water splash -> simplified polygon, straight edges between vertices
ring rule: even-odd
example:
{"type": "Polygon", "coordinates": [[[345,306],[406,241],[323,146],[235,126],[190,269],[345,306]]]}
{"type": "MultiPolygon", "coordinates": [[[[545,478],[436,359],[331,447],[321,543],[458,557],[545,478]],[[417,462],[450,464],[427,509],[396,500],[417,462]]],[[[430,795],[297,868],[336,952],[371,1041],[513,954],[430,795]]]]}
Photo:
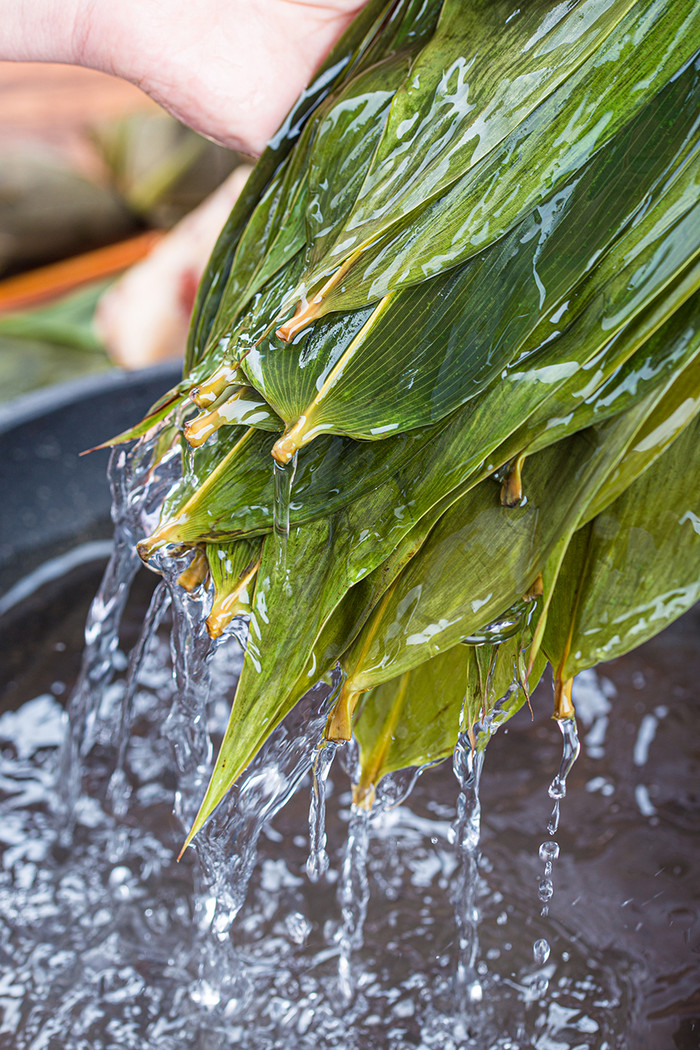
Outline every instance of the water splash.
{"type": "MultiPolygon", "coordinates": [[[[260,832],[293,795],[308,771],[328,713],[328,690],[313,691],[286,725],[277,729],[232,793],[198,836],[193,902],[200,957],[197,978],[190,990],[192,1002],[227,1015],[236,1003],[241,1006],[251,989],[230,941],[230,930],[243,904],[256,859],[260,832]]],[[[211,769],[214,744],[211,731],[211,674],[218,655],[224,665],[240,667],[241,630],[229,630],[213,642],[206,631],[206,618],[212,595],[205,582],[188,592],[177,581],[192,555],[167,546],[152,558],[151,566],[162,575],[139,639],[131,657],[110,742],[116,741],[117,758],[107,792],[113,814],[119,821],[127,815],[130,794],[125,767],[133,700],[143,662],[168,605],[172,616],[170,648],[175,686],[162,730],[171,747],[177,780],[173,810],[183,831],[190,830],[211,769]]],[[[99,708],[113,675],[122,614],[139,561],[134,552],[137,541],[154,527],[157,510],[166,494],[188,468],[188,453],[181,457],[176,448],[163,458],[153,457],[155,442],[143,440],[127,452],[121,449],[113,454],[110,467],[116,546],[88,621],[83,669],[70,706],[70,728],[62,759],[65,813],[72,814],[82,786],[80,757],[91,750],[99,708]]],[[[128,831],[124,826],[113,840],[108,855],[113,864],[128,848],[128,831]]],[[[294,471],[294,463],[287,471],[286,514],[294,471]]],[[[237,679],[229,674],[225,692],[232,697],[237,679]]]]}
{"type": "Polygon", "coordinates": [[[338,895],[342,919],[339,947],[338,972],[338,985],[341,998],[346,1005],[351,1002],[355,993],[357,981],[353,956],[362,948],[364,936],[364,927],[370,895],[367,865],[369,851],[370,811],[353,804],[350,816],[345,854],[340,878],[338,895]]]}
{"type": "MultiPolygon", "coordinates": [[[[478,884],[479,848],[481,828],[481,810],[480,787],[486,748],[490,740],[499,728],[510,716],[510,706],[513,696],[520,688],[517,675],[514,669],[514,679],[504,695],[496,700],[488,714],[482,716],[469,733],[465,731],[466,703],[460,715],[460,731],[453,756],[453,771],[460,788],[456,815],[452,828],[452,837],[457,849],[458,859],[454,896],[455,920],[458,933],[458,954],[455,978],[455,1004],[459,1013],[466,1014],[471,1006],[483,999],[483,988],[477,969],[477,961],[479,950],[479,915],[476,901],[478,884]]],[[[491,669],[485,692],[492,691],[491,679],[496,659],[491,661],[491,669]]]]}
{"type": "Polygon", "coordinates": [[[244,964],[237,954],[231,936],[232,928],[245,901],[257,858],[261,833],[295,794],[311,768],[314,752],[327,718],[328,698],[324,691],[312,692],[268,740],[231,792],[199,834],[195,844],[203,875],[198,887],[196,910],[201,937],[201,954],[198,979],[191,991],[193,1001],[210,1009],[222,1010],[227,1017],[250,999],[252,985],[244,964]]]}
{"type": "Polygon", "coordinates": [[[326,849],[327,840],[326,831],[326,802],[328,777],[338,745],[331,742],[317,749],[313,762],[309,814],[309,854],[306,865],[306,872],[312,882],[318,882],[328,870],[329,858],[326,849]]]}
{"type": "MultiPolygon", "coordinates": [[[[190,1003],[229,1019],[251,1001],[252,979],[235,950],[230,933],[245,901],[262,830],[293,795],[314,761],[307,872],[314,882],[328,869],[325,826],[326,782],[336,747],[316,748],[328,713],[328,693],[300,705],[289,725],[280,727],[197,838],[194,908],[199,960],[197,978],[189,987],[190,1003]]],[[[191,826],[210,771],[214,744],[210,727],[212,666],[222,652],[228,653],[236,638],[230,631],[212,643],[204,626],[211,595],[205,583],[188,593],[176,582],[190,556],[165,548],[153,560],[165,581],[157,588],[141,635],[130,659],[118,715],[117,759],[107,794],[117,821],[127,814],[129,794],[125,763],[134,694],[149,645],[169,604],[172,609],[171,652],[176,688],[164,728],[175,758],[177,781],[174,811],[184,831],[191,826]]],[[[91,748],[102,698],[112,675],[122,612],[138,563],[133,554],[136,540],[149,529],[149,519],[174,477],[171,463],[159,471],[151,462],[149,443],[140,443],[127,455],[120,451],[112,457],[111,474],[114,496],[115,550],[86,629],[87,653],[72,708],[70,746],[71,770],[80,768],[76,759],[91,748]]],[[[506,715],[501,706],[475,728],[477,746],[461,733],[454,757],[454,770],[461,787],[454,830],[459,857],[455,896],[459,951],[455,983],[458,1008],[463,1014],[484,995],[476,964],[479,950],[477,896],[481,807],[479,791],[486,742],[506,715]]],[[[338,895],[342,918],[338,956],[338,987],[344,1003],[351,1002],[357,986],[357,955],[362,947],[369,899],[368,863],[370,812],[353,805],[338,895]]],[[[295,460],[286,469],[276,467],[275,526],[284,570],[295,460]]],[[[421,770],[412,770],[384,778],[376,799],[378,811],[394,807],[409,794],[421,770]]],[[[551,788],[558,824],[558,806],[571,764],[571,734],[562,726],[565,744],[561,769],[551,788]]],[[[534,960],[543,966],[550,947],[543,937],[533,947],[534,960]]],[[[357,763],[356,747],[344,748],[345,764],[357,763]]],[[[516,622],[498,621],[493,632],[510,632],[516,622]]],[[[80,790],[80,779],[72,783],[70,812],[80,790]]],[[[545,877],[551,875],[551,858],[545,865],[545,877]]]]}
{"type": "Polygon", "coordinates": [[[126,815],[131,792],[126,773],[126,758],[129,740],[133,704],[146,657],[170,602],[167,586],[163,580],[155,589],[138,639],[130,654],[124,687],[120,702],[115,728],[117,744],[117,755],[114,769],[107,790],[107,796],[115,816],[122,817],[126,815]]]}
{"type": "Polygon", "coordinates": [[[112,498],[111,512],[114,525],[114,540],[112,552],[101,582],[87,617],[84,636],[85,643],[80,673],[68,703],[68,730],[59,761],[59,773],[57,779],[57,795],[65,824],[62,835],[67,845],[70,841],[76,804],[82,787],[82,758],[88,750],[94,735],[95,723],[104,692],[114,675],[114,656],[119,644],[119,628],[132,582],[140,563],[135,550],[133,503],[131,492],[131,476],[137,483],[139,471],[145,464],[134,451],[129,455],[122,449],[115,449],[109,459],[108,476],[112,498]]]}
{"type": "Polygon", "coordinates": [[[458,853],[458,867],[455,885],[454,903],[458,940],[458,955],[455,979],[455,998],[458,1011],[464,1014],[470,1005],[483,999],[483,989],[476,970],[478,950],[478,916],[476,900],[481,819],[480,784],[484,760],[485,748],[473,746],[467,733],[461,732],[453,755],[453,769],[460,787],[456,816],[453,828],[454,839],[458,853]]]}
{"type": "MultiPolygon", "coordinates": [[[[302,796],[259,835],[255,876],[231,932],[214,920],[215,899],[235,882],[223,870],[251,832],[244,824],[236,841],[225,837],[237,819],[238,795],[212,819],[221,822],[223,860],[221,890],[198,875],[202,928],[192,922],[192,863],[173,864],[178,843],[167,815],[173,788],[168,743],[158,736],[174,693],[165,632],[162,628],[147,656],[134,707],[133,745],[129,751],[129,775],[134,788],[127,849],[116,865],[108,862],[109,843],[120,823],[103,803],[109,753],[96,747],[86,759],[93,798],[81,814],[71,859],[42,854],[52,825],[35,806],[52,791],[45,775],[47,713],[62,722],[58,703],[37,709],[40,733],[26,731],[8,746],[9,714],[0,731],[4,776],[16,777],[14,794],[3,802],[0,883],[7,961],[4,968],[6,1012],[0,1024],[0,1036],[21,1050],[57,1040],[69,1050],[86,1041],[152,1050],[189,1050],[194,1042],[208,1048],[277,1046],[299,1050],[345,1050],[355,1044],[396,1050],[418,1040],[428,1050],[454,1046],[558,1045],[622,1045],[621,1027],[628,1016],[626,947],[617,944],[603,970],[589,929],[548,960],[545,939],[562,932],[551,920],[542,921],[539,946],[532,945],[530,908],[518,890],[518,868],[512,865],[510,886],[499,884],[508,902],[507,928],[502,894],[486,890],[496,875],[489,849],[502,819],[500,859],[537,800],[515,794],[492,826],[479,866],[480,952],[484,1005],[456,1019],[451,996],[449,945],[456,927],[444,891],[454,880],[456,856],[448,841],[454,778],[449,769],[435,770],[414,793],[410,806],[395,807],[371,826],[372,862],[379,869],[371,890],[381,897],[381,918],[367,912],[362,949],[353,955],[358,994],[349,1009],[339,1009],[334,878],[310,887],[303,874],[308,844],[297,834],[306,806],[302,796]],[[21,811],[15,800],[30,788],[34,801],[21,811]],[[39,750],[31,780],[27,762],[28,746],[39,750]],[[379,871],[391,872],[391,895],[382,887],[379,871]],[[550,982],[546,998],[540,993],[542,976],[550,982]],[[209,970],[200,964],[204,952],[210,952],[209,970]]],[[[232,649],[222,648],[210,660],[211,694],[207,715],[214,744],[221,734],[236,675],[232,649]]],[[[284,750],[296,739],[310,755],[321,731],[321,696],[294,727],[284,727],[281,760],[292,775],[284,750]],[[318,731],[303,744],[304,719],[314,717],[318,731]]],[[[329,841],[339,844],[348,824],[339,790],[328,799],[329,841]]],[[[261,764],[242,804],[256,807],[267,779],[261,764]]],[[[397,778],[388,794],[397,799],[409,780],[397,778]]],[[[276,762],[281,746],[276,740],[265,761],[276,762]]],[[[281,786],[269,784],[262,805],[281,786]]],[[[503,770],[517,789],[516,771],[503,770]]]]}
{"type": "Polygon", "coordinates": [[[157,435],[141,439],[129,449],[116,447],[110,456],[108,476],[112,499],[111,514],[114,527],[114,542],[111,556],[87,617],[81,670],[67,706],[69,727],[59,760],[56,795],[64,824],[60,836],[64,845],[69,845],[73,830],[75,809],[82,787],[82,760],[95,741],[100,710],[107,689],[114,676],[116,654],[122,617],[133,580],[140,565],[136,550],[136,542],[152,528],[159,514],[162,501],[177,479],[179,472],[179,457],[171,450],[162,455],[158,454],[158,439],[157,435]]]}

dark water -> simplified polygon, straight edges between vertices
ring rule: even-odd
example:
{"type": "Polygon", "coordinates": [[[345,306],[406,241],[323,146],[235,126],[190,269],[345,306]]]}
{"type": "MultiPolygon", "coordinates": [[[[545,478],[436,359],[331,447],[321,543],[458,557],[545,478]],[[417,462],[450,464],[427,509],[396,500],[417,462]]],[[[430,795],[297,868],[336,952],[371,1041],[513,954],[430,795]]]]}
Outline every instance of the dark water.
{"type": "MultiPolygon", "coordinates": [[[[61,703],[78,671],[84,617],[100,573],[88,566],[26,602],[21,615],[6,616],[0,625],[3,660],[0,729],[0,1047],[4,1050],[176,1050],[229,1048],[434,1048],[691,1050],[700,1045],[700,797],[697,693],[700,686],[699,613],[694,611],[643,648],[579,679],[576,697],[583,751],[568,780],[552,869],[553,894],[544,917],[538,891],[545,864],[539,853],[553,804],[546,791],[560,763],[561,745],[545,687],[536,692],[533,723],[524,710],[488,746],[482,785],[482,833],[477,902],[481,916],[478,967],[484,997],[461,1016],[454,1008],[453,978],[457,954],[453,903],[457,863],[450,837],[458,790],[449,762],[422,775],[407,803],[378,817],[370,829],[369,902],[363,946],[353,958],[359,988],[352,1004],[342,1002],[337,980],[340,931],[337,889],[349,818],[348,780],[336,761],[331,774],[327,832],[331,865],[326,879],[314,885],[306,877],[308,790],[302,789],[265,830],[247,902],[233,928],[237,957],[222,956],[219,987],[215,964],[203,982],[199,967],[205,936],[198,929],[212,902],[193,893],[193,858],[173,862],[182,835],[171,811],[174,785],[169,745],[160,732],[173,690],[165,633],[154,642],[136,700],[136,720],[126,765],[133,798],[126,817],[114,816],[106,791],[117,748],[110,716],[124,686],[119,676],[107,692],[70,851],[57,845],[54,770],[65,723],[61,703]],[[552,949],[534,959],[533,944],[544,938],[552,949]]],[[[152,587],[151,576],[141,574],[122,636],[122,650],[134,643],[152,587]]],[[[225,702],[212,704],[212,720],[225,718],[225,702]]]]}

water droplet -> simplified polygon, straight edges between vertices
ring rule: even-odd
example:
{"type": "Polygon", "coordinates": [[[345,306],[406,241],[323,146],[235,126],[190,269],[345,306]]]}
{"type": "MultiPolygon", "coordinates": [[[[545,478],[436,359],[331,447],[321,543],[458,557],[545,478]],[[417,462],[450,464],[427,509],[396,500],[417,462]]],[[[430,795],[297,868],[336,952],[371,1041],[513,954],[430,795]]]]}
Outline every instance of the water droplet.
{"type": "Polygon", "coordinates": [[[545,964],[549,958],[551,950],[548,941],[542,938],[535,941],[533,945],[533,958],[536,964],[541,965],[545,964]]]}
{"type": "Polygon", "coordinates": [[[301,912],[295,912],[286,917],[285,923],[290,937],[293,942],[298,945],[302,945],[306,940],[311,930],[311,924],[301,912]]]}
{"type": "Polygon", "coordinates": [[[539,883],[538,890],[538,894],[540,901],[547,902],[552,899],[553,891],[553,884],[551,879],[547,878],[542,878],[539,883]]]}
{"type": "Polygon", "coordinates": [[[560,817],[560,804],[558,799],[554,806],[549,820],[547,826],[547,830],[550,835],[556,834],[558,830],[560,817]]]}
{"type": "Polygon", "coordinates": [[[550,862],[558,858],[560,850],[557,841],[544,841],[539,848],[539,855],[540,859],[546,862],[550,862]]]}

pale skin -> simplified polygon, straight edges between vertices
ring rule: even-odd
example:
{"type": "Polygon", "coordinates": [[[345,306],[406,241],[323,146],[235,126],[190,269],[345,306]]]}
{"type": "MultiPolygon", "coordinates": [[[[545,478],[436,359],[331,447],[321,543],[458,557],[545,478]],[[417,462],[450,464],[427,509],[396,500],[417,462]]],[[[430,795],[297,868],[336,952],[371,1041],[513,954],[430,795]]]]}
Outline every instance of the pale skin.
{"type": "Polygon", "coordinates": [[[95,68],[135,83],[183,122],[217,142],[255,155],[262,151],[294,101],[349,23],[364,5],[363,0],[0,0],[0,60],[60,62],[95,68]]]}

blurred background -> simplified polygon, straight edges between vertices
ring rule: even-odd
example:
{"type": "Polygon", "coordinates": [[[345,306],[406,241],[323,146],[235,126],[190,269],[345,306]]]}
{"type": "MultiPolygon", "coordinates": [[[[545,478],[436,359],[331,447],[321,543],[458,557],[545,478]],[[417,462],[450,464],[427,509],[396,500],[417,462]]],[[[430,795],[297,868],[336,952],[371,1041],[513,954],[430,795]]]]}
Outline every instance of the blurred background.
{"type": "Polygon", "coordinates": [[[182,355],[190,310],[205,261],[249,170],[244,158],[206,140],[179,124],[136,88],[113,77],[90,70],[51,64],[0,63],[0,402],[45,385],[116,367],[137,368],[182,355]]]}

